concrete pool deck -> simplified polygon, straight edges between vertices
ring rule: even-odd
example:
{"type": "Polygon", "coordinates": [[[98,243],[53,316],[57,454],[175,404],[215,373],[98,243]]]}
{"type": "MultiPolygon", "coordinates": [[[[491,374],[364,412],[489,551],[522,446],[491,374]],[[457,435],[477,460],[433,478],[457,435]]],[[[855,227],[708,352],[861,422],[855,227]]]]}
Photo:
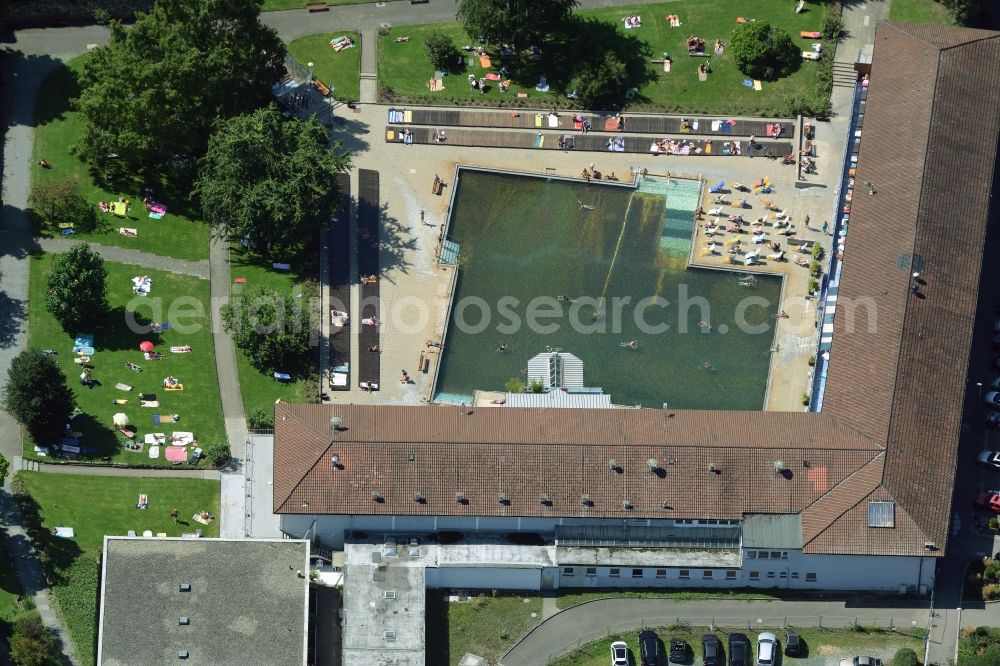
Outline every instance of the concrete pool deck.
{"type": "MultiPolygon", "coordinates": [[[[441,225],[446,223],[456,165],[462,165],[575,178],[593,161],[598,171],[627,179],[632,169],[648,169],[649,175],[700,178],[712,183],[721,180],[750,183],[767,176],[776,192],[768,197],[780,203],[797,224],[798,237],[822,242],[828,253],[832,239],[818,230],[834,209],[834,187],[795,188],[795,169],[764,158],[677,157],[610,153],[604,154],[522,150],[486,150],[449,145],[407,145],[383,142],[379,133],[388,106],[370,104],[347,116],[345,124],[332,126],[332,136],[354,152],[354,168],[378,169],[383,210],[381,268],[384,325],[381,332],[382,379],[380,392],[362,392],[353,381],[350,391],[328,392],[330,403],[417,404],[428,400],[440,354],[425,346],[426,340],[440,340],[445,329],[455,267],[441,267],[434,256],[441,225]],[[441,197],[432,194],[431,187],[435,174],[447,184],[441,197]],[[415,371],[422,353],[430,365],[427,373],[415,371]],[[415,383],[405,385],[398,380],[405,369],[415,383]],[[800,221],[810,215],[813,229],[808,231],[800,221]]],[[[790,318],[779,319],[766,410],[802,411],[801,396],[809,387],[808,357],[816,351],[815,302],[805,300],[806,277],[787,279],[783,308],[790,318]]],[[[820,177],[812,176],[812,183],[839,182],[843,148],[832,141],[837,132],[820,122],[815,142],[820,177]]],[[[360,295],[353,266],[352,311],[359,311],[360,295]]],[[[359,344],[352,348],[352,366],[358,368],[359,344]]],[[[806,273],[807,269],[788,263],[785,269],[806,273]]],[[[357,197],[357,177],[352,177],[352,196],[357,197]]],[[[355,238],[356,222],[352,214],[350,238],[355,238]]]]}

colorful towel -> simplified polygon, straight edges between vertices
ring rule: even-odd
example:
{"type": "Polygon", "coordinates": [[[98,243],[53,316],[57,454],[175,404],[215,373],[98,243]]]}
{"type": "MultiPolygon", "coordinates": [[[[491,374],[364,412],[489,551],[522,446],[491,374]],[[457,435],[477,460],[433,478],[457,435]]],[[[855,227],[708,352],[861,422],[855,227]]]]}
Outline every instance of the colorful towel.
{"type": "Polygon", "coordinates": [[[502,80],[500,75],[496,73],[490,72],[485,75],[485,79],[492,81],[498,81],[502,80]]]}
{"type": "Polygon", "coordinates": [[[540,133],[536,135],[533,144],[535,148],[542,148],[544,144],[544,136],[540,133]]]}
{"type": "Polygon", "coordinates": [[[481,55],[479,59],[480,63],[483,68],[488,69],[492,66],[490,57],[485,55],[481,55]]]}
{"type": "Polygon", "coordinates": [[[753,83],[753,89],[756,91],[761,91],[762,89],[762,82],[759,80],[754,80],[753,83]]]}
{"type": "Polygon", "coordinates": [[[290,263],[272,262],[272,267],[277,270],[290,270],[290,263]]]}
{"type": "Polygon", "coordinates": [[[150,212],[148,216],[150,218],[155,220],[159,220],[163,218],[163,213],[158,213],[150,212]]]}
{"type": "Polygon", "coordinates": [[[185,462],[188,457],[187,449],[182,446],[170,446],[165,449],[165,457],[168,461],[175,462],[185,462]]]}

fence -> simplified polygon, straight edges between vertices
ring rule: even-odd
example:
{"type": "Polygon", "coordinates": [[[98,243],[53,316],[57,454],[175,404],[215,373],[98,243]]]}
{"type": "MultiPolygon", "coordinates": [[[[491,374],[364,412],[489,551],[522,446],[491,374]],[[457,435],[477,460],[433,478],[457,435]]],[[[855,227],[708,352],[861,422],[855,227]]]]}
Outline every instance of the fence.
{"type": "MultiPolygon", "coordinates": [[[[924,622],[913,619],[915,615],[907,617],[883,616],[879,617],[834,615],[800,616],[733,617],[681,617],[671,615],[639,618],[601,626],[580,626],[577,638],[570,642],[552,648],[544,663],[549,663],[589,644],[617,634],[629,633],[644,629],[659,629],[692,640],[697,640],[704,628],[710,630],[743,631],[753,640],[756,633],[764,630],[803,629],[848,629],[892,631],[926,638],[924,622]]],[[[517,645],[501,659],[502,666],[520,666],[521,662],[516,660],[517,645]],[[515,654],[515,660],[508,661],[507,657],[515,654]]]]}

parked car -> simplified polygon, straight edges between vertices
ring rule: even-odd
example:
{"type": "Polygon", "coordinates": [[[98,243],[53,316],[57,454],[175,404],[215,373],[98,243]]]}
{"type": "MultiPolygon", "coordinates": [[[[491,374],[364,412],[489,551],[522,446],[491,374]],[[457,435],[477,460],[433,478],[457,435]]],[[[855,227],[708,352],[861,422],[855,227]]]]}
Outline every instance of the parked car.
{"type": "Polygon", "coordinates": [[[630,666],[629,661],[629,654],[627,644],[622,641],[616,641],[611,644],[611,666],[630,666]]]}
{"type": "Polygon", "coordinates": [[[689,647],[686,641],[681,638],[674,638],[670,640],[669,662],[676,663],[686,663],[688,659],[689,647]]]}
{"type": "Polygon", "coordinates": [[[878,658],[866,656],[856,656],[851,659],[842,659],[840,662],[840,666],[882,666],[882,660],[878,658]]]}
{"type": "Polygon", "coordinates": [[[994,324],[994,325],[993,329],[994,333],[1000,333],[1000,319],[997,319],[994,324]]]}
{"type": "Polygon", "coordinates": [[[985,424],[987,428],[992,430],[996,430],[1000,429],[1000,413],[995,412],[991,412],[986,415],[985,424]]]}
{"type": "Polygon", "coordinates": [[[751,655],[750,643],[746,635],[741,633],[733,633],[729,635],[728,652],[729,666],[751,666],[749,662],[751,655]]]}
{"type": "Polygon", "coordinates": [[[983,400],[986,405],[990,407],[1000,409],[1000,391],[989,391],[984,395],[983,400]]]}
{"type": "Polygon", "coordinates": [[[723,666],[720,641],[714,634],[705,634],[702,638],[703,666],[723,666]]]}
{"type": "MultiPolygon", "coordinates": [[[[979,464],[996,469],[1000,469],[1000,451],[987,450],[979,453],[978,458],[979,464]]],[[[998,418],[1000,418],[1000,414],[998,414],[998,418]]]]}
{"type": "Polygon", "coordinates": [[[801,637],[797,634],[792,633],[787,635],[784,650],[784,655],[791,657],[799,657],[802,653],[802,644],[801,637]]]}
{"type": "Polygon", "coordinates": [[[651,630],[646,630],[639,633],[639,650],[641,666],[661,666],[663,653],[662,644],[656,632],[651,630]]]}
{"type": "Polygon", "coordinates": [[[768,632],[763,632],[758,635],[757,640],[757,662],[758,666],[774,666],[776,661],[777,649],[777,639],[774,633],[768,632]]]}
{"type": "Polygon", "coordinates": [[[1000,513],[1000,493],[993,491],[982,491],[976,495],[975,502],[975,507],[990,510],[996,513],[1000,513]]]}

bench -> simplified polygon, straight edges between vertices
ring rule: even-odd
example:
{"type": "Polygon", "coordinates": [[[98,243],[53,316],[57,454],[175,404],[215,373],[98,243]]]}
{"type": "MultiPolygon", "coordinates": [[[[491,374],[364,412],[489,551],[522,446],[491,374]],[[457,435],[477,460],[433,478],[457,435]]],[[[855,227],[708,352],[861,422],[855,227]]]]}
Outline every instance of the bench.
{"type": "Polygon", "coordinates": [[[311,13],[316,12],[328,11],[329,8],[326,2],[311,2],[305,4],[306,11],[311,13]]]}
{"type": "Polygon", "coordinates": [[[409,1],[411,5],[416,4],[425,4],[429,3],[429,0],[409,0],[409,1]]]}
{"type": "Polygon", "coordinates": [[[330,89],[318,79],[314,79],[313,86],[324,96],[328,96],[330,93],[330,89]]]}

